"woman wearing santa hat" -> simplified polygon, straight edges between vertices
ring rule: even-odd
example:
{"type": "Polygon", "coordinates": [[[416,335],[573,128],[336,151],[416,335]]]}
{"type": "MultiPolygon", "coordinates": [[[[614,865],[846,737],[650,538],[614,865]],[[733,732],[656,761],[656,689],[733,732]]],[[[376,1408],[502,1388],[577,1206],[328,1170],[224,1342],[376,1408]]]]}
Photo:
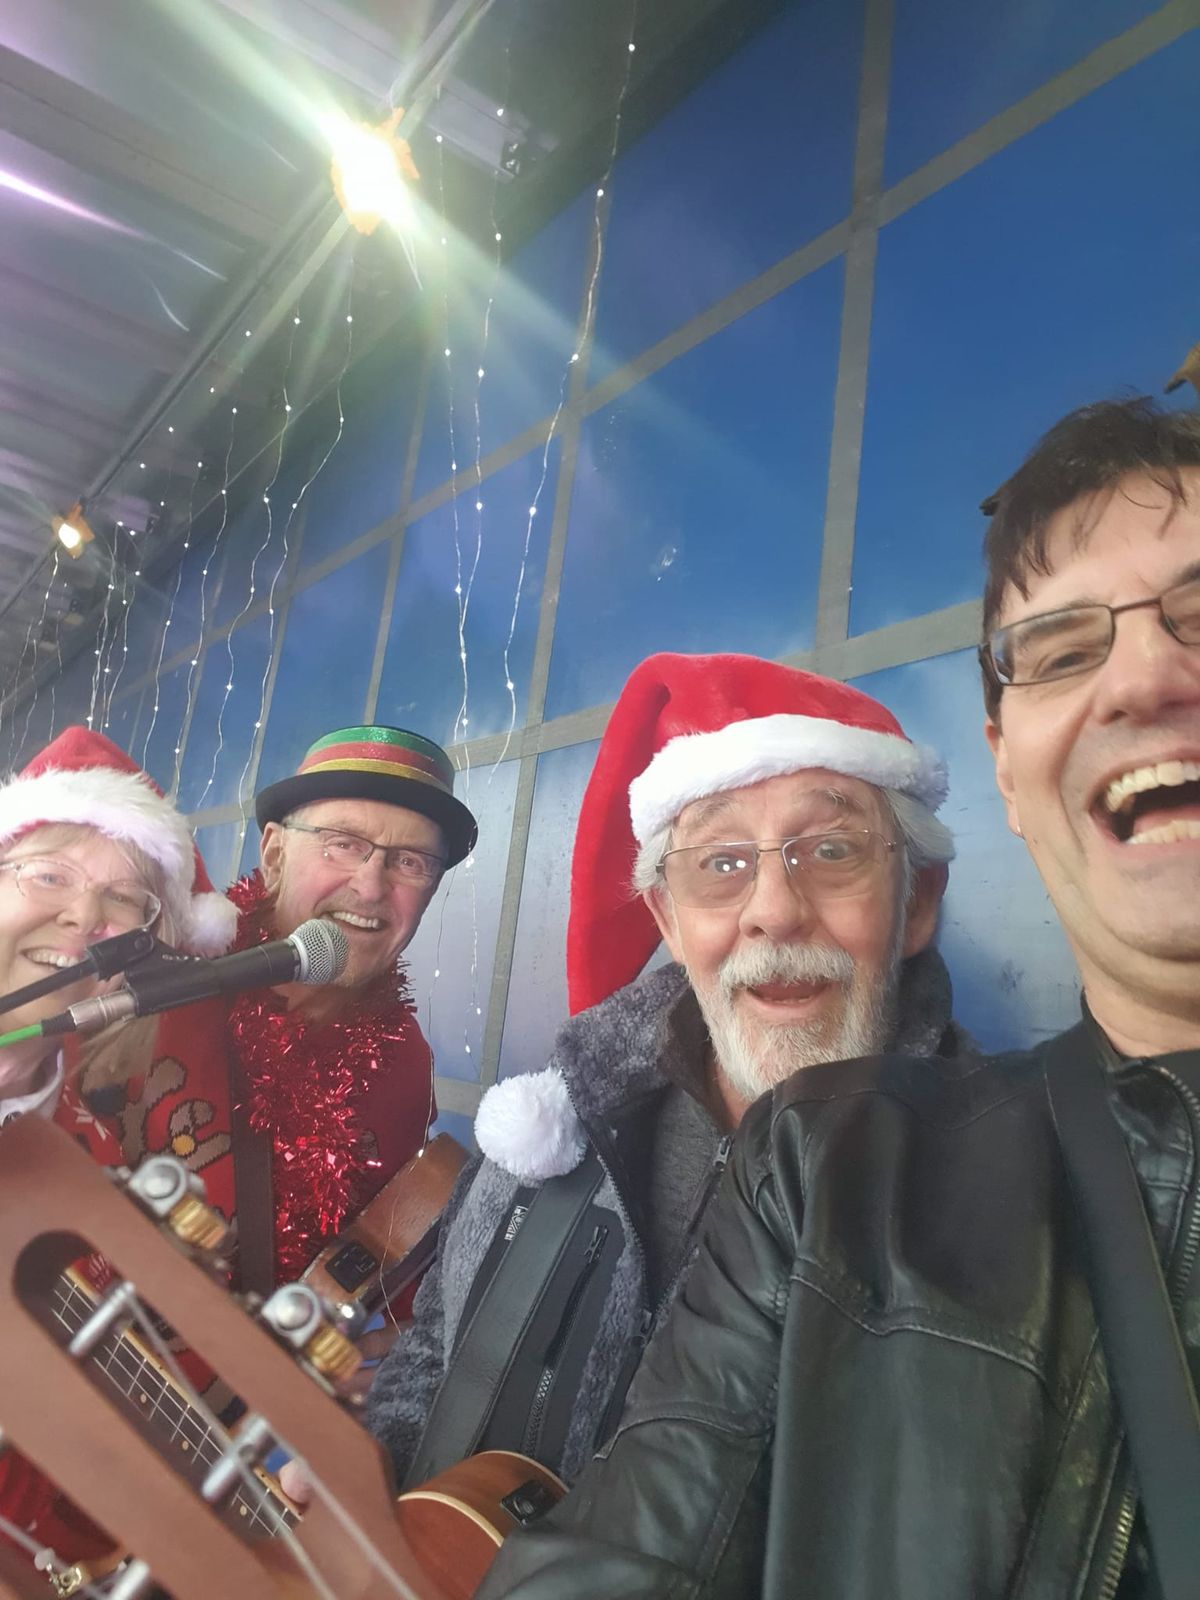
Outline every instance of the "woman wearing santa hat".
{"type": "MultiPolygon", "coordinates": [[[[128,756],[105,737],[81,726],[65,730],[0,791],[0,998],[79,961],[88,945],[135,927],[149,927],[167,943],[196,954],[218,954],[231,944],[236,922],[235,908],[212,888],[184,818],[128,756]]],[[[103,1129],[70,1092],[61,1051],[47,1041],[33,1038],[0,1049],[0,1124],[19,1113],[34,1112],[76,1125],[90,1145],[103,1144],[103,1129]]],[[[0,1032],[9,1033],[44,1019],[104,987],[95,979],[84,980],[0,1016],[0,1032]]],[[[134,1055],[148,1048],[153,1028],[121,1029],[121,1049],[134,1055]]],[[[90,1054],[111,1055],[112,1037],[94,1042],[90,1054]]],[[[119,1152],[96,1149],[101,1159],[119,1160],[119,1152]]]]}
{"type": "MultiPolygon", "coordinates": [[[[81,960],[88,945],[129,930],[147,927],[166,943],[195,954],[218,954],[233,941],[236,909],[212,889],[185,820],[130,758],[100,734],[76,726],[65,731],[0,790],[0,1005],[5,997],[81,960]]],[[[80,1055],[56,1041],[35,1036],[0,1047],[0,1124],[27,1113],[55,1119],[107,1166],[124,1160],[116,1129],[84,1102],[75,1085],[82,1064],[114,1079],[142,1069],[152,1050],[156,1018],[109,1028],[85,1045],[80,1055]]],[[[0,1457],[0,1516],[44,1544],[66,1544],[83,1555],[94,1545],[98,1530],[85,1530],[46,1480],[11,1450],[0,1457]]],[[[11,1035],[121,980],[87,978],[0,1014],[0,1033],[11,1035]]]]}

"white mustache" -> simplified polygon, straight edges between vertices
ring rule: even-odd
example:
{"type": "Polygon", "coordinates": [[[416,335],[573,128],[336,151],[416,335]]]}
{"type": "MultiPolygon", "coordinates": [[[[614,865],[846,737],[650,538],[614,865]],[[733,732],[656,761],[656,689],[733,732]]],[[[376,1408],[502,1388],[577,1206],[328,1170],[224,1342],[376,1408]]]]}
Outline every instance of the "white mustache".
{"type": "Polygon", "coordinates": [[[716,974],[721,993],[728,999],[739,989],[774,983],[789,984],[819,982],[849,983],[856,971],[852,958],[841,948],[815,945],[788,944],[784,945],[756,944],[735,951],[722,962],[716,974]]]}

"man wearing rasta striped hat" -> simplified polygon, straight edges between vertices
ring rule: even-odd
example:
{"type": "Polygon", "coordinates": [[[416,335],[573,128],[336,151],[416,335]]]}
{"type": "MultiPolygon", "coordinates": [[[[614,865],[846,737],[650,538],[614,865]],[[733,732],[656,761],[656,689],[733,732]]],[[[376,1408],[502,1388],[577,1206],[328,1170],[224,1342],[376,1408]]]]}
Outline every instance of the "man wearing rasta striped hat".
{"type": "Polygon", "coordinates": [[[312,916],[338,923],[349,945],[348,961],[332,989],[297,986],[242,996],[231,1008],[227,1033],[254,1131],[271,1136],[277,1278],[297,1275],[317,1251],[422,1146],[435,1111],[432,1054],[421,1034],[399,963],[445,871],[466,858],[477,840],[476,820],[453,793],[454,770],[443,749],[417,733],[381,725],[337,729],[313,743],[294,775],[270,785],[256,797],[255,812],[261,831],[261,872],[230,891],[242,910],[239,943],[286,936],[312,916]]]}
{"type": "MultiPolygon", "coordinates": [[[[292,984],[189,1007],[162,1017],[153,1063],[142,1082],[129,1085],[121,1115],[129,1160],[149,1151],[171,1150],[201,1172],[211,1199],[229,1216],[235,1211],[243,1147],[235,1150],[234,1106],[268,1159],[274,1226],[257,1258],[270,1264],[276,1282],[293,1279],[420,1148],[435,1112],[432,1055],[418,1025],[400,960],[445,871],[465,859],[478,833],[471,813],[453,794],[453,768],[443,749],[417,733],[378,725],[338,729],[314,742],[295,773],[269,785],[255,799],[256,818],[262,830],[261,867],[228,891],[239,914],[235,949],[287,936],[309,918],[336,921],[350,946],[348,960],[336,984],[320,988],[292,984]]],[[[252,1226],[261,1237],[262,1220],[238,1217],[244,1245],[252,1226]]]]}

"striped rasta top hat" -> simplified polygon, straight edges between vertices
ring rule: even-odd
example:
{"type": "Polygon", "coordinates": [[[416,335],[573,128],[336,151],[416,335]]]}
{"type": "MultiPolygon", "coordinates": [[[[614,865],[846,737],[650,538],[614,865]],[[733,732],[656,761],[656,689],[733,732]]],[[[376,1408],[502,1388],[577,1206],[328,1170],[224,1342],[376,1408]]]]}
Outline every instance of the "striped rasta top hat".
{"type": "Polygon", "coordinates": [[[310,747],[295,774],[265,788],[256,796],[255,811],[260,830],[269,822],[279,822],[305,804],[328,799],[368,799],[399,806],[430,818],[440,826],[446,839],[449,867],[463,860],[475,846],[478,830],[474,815],[453,794],[454,769],[445,751],[432,741],[412,731],[383,725],[345,727],[323,736],[310,747]]]}

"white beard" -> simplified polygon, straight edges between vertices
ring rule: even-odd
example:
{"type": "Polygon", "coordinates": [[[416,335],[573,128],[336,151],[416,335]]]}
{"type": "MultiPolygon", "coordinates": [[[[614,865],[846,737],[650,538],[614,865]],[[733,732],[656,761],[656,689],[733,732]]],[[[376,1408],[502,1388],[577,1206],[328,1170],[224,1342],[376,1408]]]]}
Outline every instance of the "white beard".
{"type": "Polygon", "coordinates": [[[902,918],[880,972],[866,972],[840,947],[757,944],[727,958],[720,966],[714,987],[705,993],[693,984],[712,1041],[718,1072],[741,1098],[752,1101],[805,1066],[875,1054],[887,1046],[894,1028],[903,932],[902,918]],[[773,1025],[748,1020],[733,1004],[738,989],[771,983],[827,981],[842,985],[842,1004],[814,1023],[773,1025]]]}

